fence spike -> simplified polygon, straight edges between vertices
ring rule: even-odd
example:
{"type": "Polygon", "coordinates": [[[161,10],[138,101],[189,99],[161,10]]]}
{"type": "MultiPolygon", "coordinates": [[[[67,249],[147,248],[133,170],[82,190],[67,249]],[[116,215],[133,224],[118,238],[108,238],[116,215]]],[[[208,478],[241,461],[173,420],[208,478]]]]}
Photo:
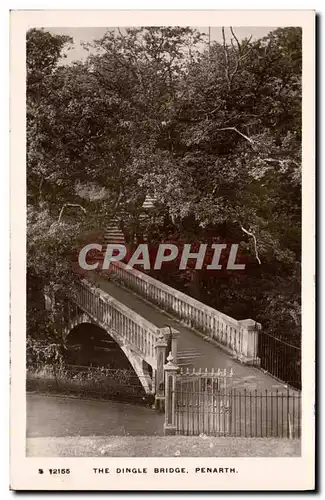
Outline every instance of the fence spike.
{"type": "Polygon", "coordinates": [[[288,427],[289,435],[289,439],[292,439],[293,438],[292,431],[292,427],[290,414],[288,411],[288,427]]]}
{"type": "MultiPolygon", "coordinates": [[[[300,434],[301,418],[299,407],[295,416],[296,408],[289,410],[289,402],[285,401],[286,393],[277,389],[273,392],[266,389],[260,390],[256,388],[252,390],[245,388],[238,390],[233,388],[228,392],[212,393],[207,402],[199,401],[197,395],[201,387],[199,374],[208,372],[206,368],[198,369],[184,369],[183,371],[195,373],[196,377],[190,381],[186,381],[181,390],[184,392],[182,405],[187,412],[188,426],[192,426],[192,433],[199,432],[214,436],[216,432],[225,435],[234,431],[237,436],[248,437],[265,437],[272,436],[293,438],[300,434]],[[210,411],[212,417],[206,429],[204,422],[201,418],[202,404],[210,411]],[[271,412],[269,412],[268,401],[269,396],[276,397],[275,405],[271,398],[271,412]]],[[[227,379],[222,377],[217,380],[219,386],[226,388],[227,379]]],[[[186,434],[190,430],[183,427],[178,430],[180,434],[186,434]]],[[[295,398],[295,395],[288,392],[286,397],[295,398]]],[[[216,373],[217,369],[211,369],[211,373],[216,373]]],[[[224,372],[223,368],[218,370],[219,374],[224,372]]],[[[178,418],[180,414],[177,408],[178,418]]]]}

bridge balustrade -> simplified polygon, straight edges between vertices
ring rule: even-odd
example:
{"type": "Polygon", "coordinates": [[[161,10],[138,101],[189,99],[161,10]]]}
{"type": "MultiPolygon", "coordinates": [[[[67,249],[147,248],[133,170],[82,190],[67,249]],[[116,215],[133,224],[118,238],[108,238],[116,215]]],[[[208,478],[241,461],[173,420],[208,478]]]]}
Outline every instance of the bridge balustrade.
{"type": "Polygon", "coordinates": [[[121,262],[111,262],[109,270],[112,275],[117,277],[118,281],[125,286],[156,305],[180,319],[183,323],[212,339],[242,362],[250,364],[259,364],[259,360],[257,356],[258,342],[258,332],[262,325],[250,319],[238,321],[206,305],[171,287],[121,262]]]}
{"type": "Polygon", "coordinates": [[[76,294],[73,301],[97,323],[104,329],[115,332],[113,336],[119,341],[120,345],[128,344],[139,353],[144,360],[155,369],[157,368],[157,362],[155,348],[159,335],[159,329],[154,325],[100,289],[83,279],[77,286],[76,294]]]}

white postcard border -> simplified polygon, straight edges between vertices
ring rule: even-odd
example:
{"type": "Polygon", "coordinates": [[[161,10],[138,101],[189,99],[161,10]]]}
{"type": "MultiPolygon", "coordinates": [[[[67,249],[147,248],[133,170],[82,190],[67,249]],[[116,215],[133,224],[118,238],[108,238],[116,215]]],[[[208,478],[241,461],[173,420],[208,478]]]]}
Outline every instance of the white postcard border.
{"type": "Polygon", "coordinates": [[[11,11],[11,57],[10,61],[11,81],[11,197],[10,201],[11,215],[11,489],[46,490],[50,489],[85,490],[289,490],[313,489],[314,484],[314,416],[315,384],[315,221],[315,116],[315,55],[314,12],[310,10],[300,11],[251,10],[221,11],[119,11],[115,10],[43,11],[11,11]],[[26,80],[25,57],[25,32],[32,27],[48,27],[127,26],[132,25],[253,26],[301,26],[303,30],[303,166],[302,307],[303,320],[302,353],[303,406],[302,421],[302,456],[293,458],[140,458],[31,458],[25,456],[26,426],[25,373],[25,343],[26,279],[25,275],[26,257],[26,203],[25,84],[26,80]],[[148,474],[119,475],[112,473],[106,476],[93,474],[92,467],[129,467],[148,468],[148,474]],[[239,473],[225,475],[194,474],[194,467],[235,467],[239,473]],[[154,475],[152,467],[172,467],[176,466],[187,467],[189,475],[154,475]],[[68,476],[57,477],[37,474],[39,468],[70,468],[73,472],[68,476]]]}

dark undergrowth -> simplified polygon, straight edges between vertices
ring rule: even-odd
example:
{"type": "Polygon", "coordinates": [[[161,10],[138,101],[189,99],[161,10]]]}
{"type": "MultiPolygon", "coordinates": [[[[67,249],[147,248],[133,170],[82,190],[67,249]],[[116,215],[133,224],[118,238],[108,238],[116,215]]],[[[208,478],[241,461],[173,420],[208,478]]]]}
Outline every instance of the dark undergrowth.
{"type": "Polygon", "coordinates": [[[54,369],[52,366],[45,365],[41,367],[28,368],[27,372],[26,385],[27,391],[33,391],[48,394],[72,395],[76,397],[97,399],[104,400],[114,400],[134,403],[148,406],[153,404],[153,396],[146,394],[144,389],[139,381],[135,381],[134,376],[128,373],[127,370],[113,370],[105,368],[89,368],[82,371],[70,371],[62,367],[54,369]]]}

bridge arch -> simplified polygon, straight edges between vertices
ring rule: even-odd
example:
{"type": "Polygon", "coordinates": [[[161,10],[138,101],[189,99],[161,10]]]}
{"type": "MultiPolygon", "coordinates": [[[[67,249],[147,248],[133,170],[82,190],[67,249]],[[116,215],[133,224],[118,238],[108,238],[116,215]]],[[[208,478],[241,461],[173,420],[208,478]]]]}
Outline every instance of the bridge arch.
{"type": "Polygon", "coordinates": [[[106,328],[97,324],[92,317],[80,310],[79,310],[73,319],[70,320],[64,331],[64,335],[66,346],[71,348],[80,346],[76,359],[78,360],[77,364],[92,364],[104,366],[109,364],[113,368],[117,368],[132,369],[138,377],[146,393],[151,395],[154,391],[154,384],[153,375],[154,371],[151,366],[144,362],[142,358],[131,346],[124,343],[121,340],[109,326],[106,328]]]}

